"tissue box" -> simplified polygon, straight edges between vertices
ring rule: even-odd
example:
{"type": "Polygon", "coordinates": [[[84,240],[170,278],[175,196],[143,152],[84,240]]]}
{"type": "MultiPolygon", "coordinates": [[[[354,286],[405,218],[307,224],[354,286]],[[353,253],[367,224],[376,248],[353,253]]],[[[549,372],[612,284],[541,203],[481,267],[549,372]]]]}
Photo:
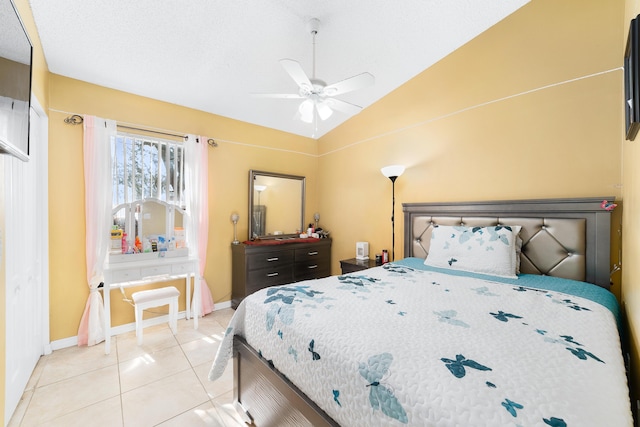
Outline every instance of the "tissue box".
{"type": "Polygon", "coordinates": [[[356,245],[356,259],[362,260],[366,260],[369,259],[369,246],[368,242],[357,242],[356,245]]]}

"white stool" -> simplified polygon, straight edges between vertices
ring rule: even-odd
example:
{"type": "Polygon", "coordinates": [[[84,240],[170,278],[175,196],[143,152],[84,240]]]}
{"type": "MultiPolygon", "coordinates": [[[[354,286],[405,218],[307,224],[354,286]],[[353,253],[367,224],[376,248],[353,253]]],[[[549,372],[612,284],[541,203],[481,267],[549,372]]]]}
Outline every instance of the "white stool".
{"type": "Polygon", "coordinates": [[[135,305],[135,316],[137,341],[138,345],[142,345],[143,339],[143,310],[159,306],[169,305],[169,326],[175,335],[177,330],[178,298],[180,294],[178,290],[172,286],[160,288],[136,292],[131,295],[135,305]]]}

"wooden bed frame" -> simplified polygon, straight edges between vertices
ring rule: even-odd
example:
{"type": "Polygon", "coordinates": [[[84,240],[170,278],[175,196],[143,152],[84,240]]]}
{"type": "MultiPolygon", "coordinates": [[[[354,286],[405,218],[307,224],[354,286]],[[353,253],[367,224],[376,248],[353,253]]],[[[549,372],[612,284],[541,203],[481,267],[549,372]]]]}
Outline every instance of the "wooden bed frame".
{"type": "MultiPolygon", "coordinates": [[[[500,201],[456,203],[403,203],[404,219],[404,257],[426,257],[433,225],[466,225],[470,226],[509,225],[523,225],[522,234],[521,273],[551,275],[589,282],[609,289],[610,283],[610,213],[599,206],[603,200],[613,201],[613,197],[595,198],[534,200],[500,201]]],[[[256,426],[338,426],[333,420],[284,376],[275,369],[240,337],[236,336],[234,340],[234,396],[239,413],[256,426]]]]}

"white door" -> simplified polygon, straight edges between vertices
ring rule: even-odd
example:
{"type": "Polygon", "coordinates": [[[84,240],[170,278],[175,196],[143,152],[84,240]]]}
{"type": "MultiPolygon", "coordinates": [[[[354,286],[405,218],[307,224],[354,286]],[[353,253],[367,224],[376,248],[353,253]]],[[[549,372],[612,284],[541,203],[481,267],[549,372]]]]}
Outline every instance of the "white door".
{"type": "Polygon", "coordinates": [[[47,144],[47,118],[37,101],[31,111],[30,140],[30,158],[28,162],[23,162],[13,157],[3,155],[1,160],[4,164],[4,240],[0,247],[5,258],[6,304],[6,346],[5,425],[9,422],[40,356],[48,351],[48,253],[47,144]]]}

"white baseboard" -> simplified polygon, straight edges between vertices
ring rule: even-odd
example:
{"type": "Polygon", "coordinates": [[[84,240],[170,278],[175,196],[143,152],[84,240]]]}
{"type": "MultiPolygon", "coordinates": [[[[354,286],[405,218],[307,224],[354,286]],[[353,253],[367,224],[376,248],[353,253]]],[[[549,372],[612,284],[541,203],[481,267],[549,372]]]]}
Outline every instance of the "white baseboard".
{"type": "MultiPolygon", "coordinates": [[[[49,350],[53,350],[53,351],[78,345],[78,337],[76,336],[70,337],[50,342],[49,350]]],[[[135,331],[135,322],[111,328],[111,335],[114,336],[133,331],[135,331]]],[[[145,319],[145,326],[149,326],[166,323],[168,322],[168,315],[163,315],[148,319],[145,319]]],[[[224,301],[226,302],[215,303],[214,312],[219,310],[226,309],[231,307],[231,301],[224,301]]],[[[185,311],[178,312],[178,319],[185,319],[185,311]]]]}
{"type": "Polygon", "coordinates": [[[231,301],[223,301],[225,302],[215,303],[214,310],[215,311],[221,310],[224,309],[231,308],[231,301]]]}

